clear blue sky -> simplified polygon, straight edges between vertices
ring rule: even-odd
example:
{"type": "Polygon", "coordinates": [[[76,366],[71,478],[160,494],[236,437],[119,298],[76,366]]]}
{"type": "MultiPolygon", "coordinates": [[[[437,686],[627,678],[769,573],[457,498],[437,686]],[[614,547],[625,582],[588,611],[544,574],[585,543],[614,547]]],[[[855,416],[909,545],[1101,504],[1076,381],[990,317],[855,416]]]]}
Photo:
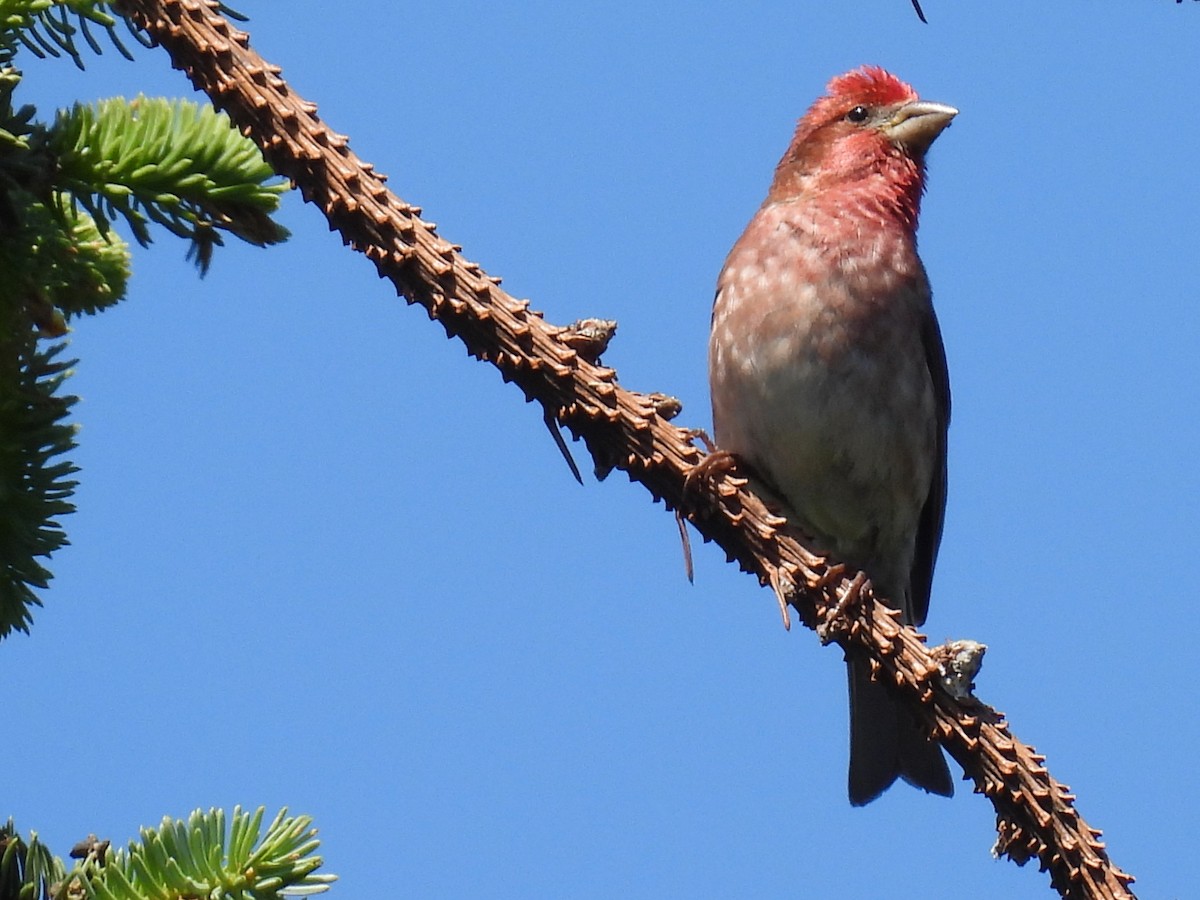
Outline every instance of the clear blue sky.
{"type": "MultiPolygon", "coordinates": [[[[11,763],[1,810],[63,851],[90,831],[122,843],[144,826],[203,805],[283,806],[315,816],[338,897],[1044,897],[1047,876],[990,859],[994,813],[966,784],[950,802],[898,787],[864,810],[846,804],[846,696],[841,655],[802,629],[784,633],[771,595],[699,544],[695,587],[685,581],[673,519],[621,476],[578,487],[522,395],[401,301],[293,195],[282,213],[295,238],[277,251],[227,247],[201,282],[168,236],[137,256],[129,301],[76,327],[80,504],[32,634],[0,645],[11,763]]],[[[1198,304],[1200,4],[924,1],[930,25],[919,24],[907,0],[760,4],[351,4],[242,2],[257,49],[454,242],[557,323],[595,314],[621,322],[608,361],[628,388],[679,395],[684,425],[708,425],[705,355],[712,288],[724,255],[760,201],[796,120],[830,77],[864,62],[883,65],[962,113],[933,149],[920,241],[944,331],[954,391],[949,511],[927,633],[989,644],[978,692],[1041,751],[1146,897],[1186,897],[1200,881],[1195,673],[1195,564],[1200,543],[1200,310],[1198,304]]],[[[65,62],[27,59],[24,100],[52,106],[122,93],[191,94],[160,51],[129,65],[110,51],[81,77],[65,62]]]]}

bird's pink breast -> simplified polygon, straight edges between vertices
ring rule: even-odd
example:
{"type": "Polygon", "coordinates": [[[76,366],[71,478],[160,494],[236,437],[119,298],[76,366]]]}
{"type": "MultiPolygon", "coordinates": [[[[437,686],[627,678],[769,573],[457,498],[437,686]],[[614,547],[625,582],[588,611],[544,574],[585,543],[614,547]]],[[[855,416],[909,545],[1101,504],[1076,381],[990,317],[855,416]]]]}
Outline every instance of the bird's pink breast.
{"type": "Polygon", "coordinates": [[[903,229],[864,225],[863,217],[844,207],[830,212],[794,201],[764,206],[731,252],[719,280],[710,343],[710,365],[715,435],[718,445],[746,459],[783,495],[799,525],[833,551],[862,566],[887,556],[896,571],[874,575],[906,585],[912,551],[895,545],[910,542],[934,473],[935,400],[921,339],[921,313],[929,304],[928,284],[910,238],[903,229]]]}

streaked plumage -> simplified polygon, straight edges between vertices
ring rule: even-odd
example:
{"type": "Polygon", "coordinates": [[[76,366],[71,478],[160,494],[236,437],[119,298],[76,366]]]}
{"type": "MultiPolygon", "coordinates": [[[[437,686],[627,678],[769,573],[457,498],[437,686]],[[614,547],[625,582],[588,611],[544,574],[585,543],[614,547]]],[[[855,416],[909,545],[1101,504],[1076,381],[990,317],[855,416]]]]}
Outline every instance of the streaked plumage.
{"type": "MultiPolygon", "coordinates": [[[[801,120],[764,203],[730,253],[719,278],[710,339],[710,373],[716,445],[745,461],[787,503],[785,514],[825,550],[868,573],[878,593],[902,608],[906,622],[919,625],[925,619],[945,508],[946,442],[950,400],[946,361],[926,273],[917,255],[916,234],[926,149],[957,112],[950,107],[919,101],[913,89],[880,68],[863,68],[836,78],[801,120]]],[[[931,792],[950,795],[953,787],[941,751],[871,678],[865,660],[849,664],[851,704],[850,798],[857,806],[873,800],[899,776],[931,792]]]]}

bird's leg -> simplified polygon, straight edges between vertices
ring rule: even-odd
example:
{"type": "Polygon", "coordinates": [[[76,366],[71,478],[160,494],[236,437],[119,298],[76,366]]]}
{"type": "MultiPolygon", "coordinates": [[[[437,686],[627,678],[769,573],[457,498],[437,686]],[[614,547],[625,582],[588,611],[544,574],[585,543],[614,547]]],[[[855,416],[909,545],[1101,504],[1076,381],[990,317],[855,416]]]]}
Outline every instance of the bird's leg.
{"type": "MultiPolygon", "coordinates": [[[[711,482],[716,476],[725,474],[736,469],[737,461],[732,453],[718,450],[712,440],[703,429],[692,429],[688,431],[692,440],[698,439],[703,442],[708,452],[704,458],[694,466],[685,478],[682,495],[686,499],[692,492],[697,491],[702,483],[711,482]]],[[[690,542],[686,528],[686,522],[683,510],[681,506],[674,512],[679,530],[685,565],[685,570],[689,583],[693,582],[694,570],[690,542]]]]}
{"type": "Polygon", "coordinates": [[[852,607],[860,600],[862,591],[870,582],[862,572],[858,572],[842,591],[826,621],[817,628],[818,638],[825,644],[832,642],[839,634],[847,633],[851,626],[850,620],[847,614],[852,607]]]}
{"type": "Polygon", "coordinates": [[[690,470],[685,478],[683,490],[685,496],[690,493],[699,489],[701,484],[707,482],[711,483],[716,477],[725,475],[736,470],[738,465],[737,457],[731,452],[717,449],[704,434],[699,432],[710,448],[708,453],[690,470]]]}

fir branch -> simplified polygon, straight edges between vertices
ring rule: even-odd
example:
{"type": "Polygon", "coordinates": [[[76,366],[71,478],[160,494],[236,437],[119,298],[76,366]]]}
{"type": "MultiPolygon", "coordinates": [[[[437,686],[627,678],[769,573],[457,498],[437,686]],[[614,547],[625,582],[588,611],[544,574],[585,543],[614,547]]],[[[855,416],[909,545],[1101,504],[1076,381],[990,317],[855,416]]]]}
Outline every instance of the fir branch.
{"type": "Polygon", "coordinates": [[[75,845],[70,856],[80,860],[70,871],[33,834],[27,843],[18,833],[11,818],[0,830],[0,897],[4,900],[44,900],[86,897],[110,900],[179,900],[202,897],[219,897],[231,900],[279,900],[284,897],[308,896],[326,891],[337,876],[317,873],[324,861],[314,853],[320,846],[309,816],[289,817],[285,808],[262,830],[264,808],[249,813],[236,806],[228,824],[223,810],[195,811],[184,821],[165,817],[159,828],[141,828],[139,841],[131,841],[126,850],[113,851],[109,841],[91,836],[75,845]]]}
{"type": "Polygon", "coordinates": [[[807,626],[817,628],[848,651],[866,655],[904,703],[927,724],[995,808],[999,835],[995,850],[1022,864],[1036,856],[1058,892],[1068,898],[1129,898],[1131,877],[1112,863],[1097,832],[1084,821],[1066,787],[1045,768],[1043,758],[1013,735],[1001,713],[972,698],[958,699],[938,680],[938,663],[918,633],[864,589],[865,576],[809,551],[743,480],[724,475],[703,486],[687,481],[702,457],[692,444],[693,433],[669,424],[651,396],[622,389],[613,370],[591,363],[562,339],[566,332],[499,288],[496,280],[466,258],[410,205],[388,190],[379,176],[315,115],[315,106],[299,97],[270,65],[249,48],[248,36],[229,26],[206,0],[120,0],[118,6],[161,43],[181,70],[260,145],[278,172],[292,178],[346,242],[364,253],[410,302],[418,303],[475,357],[486,360],[586,442],[599,468],[621,468],[667,504],[683,511],[696,527],[798,611],[807,626]]]}
{"type": "Polygon", "coordinates": [[[50,900],[56,888],[64,882],[65,868],[61,860],[52,854],[34,833],[27,842],[20,836],[11,817],[0,830],[0,898],[7,900],[50,900]]]}
{"type": "Polygon", "coordinates": [[[13,68],[0,65],[0,236],[10,229],[20,228],[23,209],[30,199],[48,193],[53,162],[42,150],[43,129],[35,120],[36,110],[31,104],[14,110],[13,98],[22,76],[13,68]]]}
{"type": "Polygon", "coordinates": [[[236,806],[228,824],[223,810],[195,811],[184,821],[165,817],[159,829],[141,828],[139,842],[130,842],[126,850],[99,852],[92,852],[64,878],[67,893],[108,900],[141,900],[151,898],[221,897],[239,900],[273,900],[286,896],[304,896],[325,892],[337,876],[316,873],[324,861],[314,853],[320,845],[308,816],[289,817],[285,808],[262,831],[263,807],[252,814],[236,806]]]}
{"type": "Polygon", "coordinates": [[[103,30],[114,47],[126,58],[132,59],[132,55],[118,37],[114,27],[122,20],[107,11],[111,4],[102,0],[0,0],[0,64],[10,63],[19,47],[23,46],[39,58],[68,56],[80,70],[85,67],[78,46],[78,36],[82,37],[89,49],[98,54],[103,51],[93,32],[94,27],[103,30]]]}
{"type": "Polygon", "coordinates": [[[36,560],[50,555],[68,542],[57,518],[75,510],[69,499],[77,482],[71,479],[78,467],[60,458],[75,448],[75,428],[64,421],[77,397],[57,395],[73,363],[56,360],[66,345],[60,344],[41,350],[28,324],[5,329],[5,339],[0,342],[0,495],[5,499],[0,505],[0,638],[15,630],[28,632],[33,607],[42,605],[32,588],[44,589],[52,575],[36,560]]]}
{"type": "Polygon", "coordinates": [[[104,235],[115,218],[125,219],[137,241],[144,246],[151,242],[149,225],[153,222],[192,242],[192,253],[203,273],[207,269],[214,246],[222,244],[221,230],[261,247],[287,238],[287,231],[270,218],[288,185],[279,181],[256,147],[235,130],[225,115],[191,102],[140,96],[131,101],[116,97],[91,105],[77,104],[70,110],[60,111],[47,141],[58,162],[56,185],[61,193],[89,212],[104,235]]]}
{"type": "Polygon", "coordinates": [[[122,218],[142,244],[149,243],[151,222],[191,241],[189,255],[204,273],[225,231],[260,246],[284,240],[288,233],[270,218],[287,186],[278,180],[255,146],[209,106],[140,97],[128,103],[120,98],[61,112],[50,128],[37,119],[33,106],[14,107],[14,95],[22,76],[9,63],[19,44],[54,55],[67,51],[78,63],[77,38],[100,50],[90,28],[131,24],[106,12],[108,4],[89,0],[0,0],[0,637],[30,628],[37,589],[45,589],[52,574],[39,562],[67,543],[58,518],[71,511],[75,467],[62,456],[74,448],[74,429],[62,421],[77,398],[58,395],[71,364],[55,361],[62,348],[38,349],[38,337],[65,335],[69,318],[106,309],[124,297],[130,272],[130,250],[111,225],[122,218]]]}
{"type": "Polygon", "coordinates": [[[83,314],[93,314],[116,303],[125,297],[131,262],[129,246],[114,232],[103,236],[95,221],[85,212],[75,209],[58,195],[53,195],[51,206],[29,200],[22,211],[20,225],[7,232],[0,241],[0,271],[6,281],[2,294],[10,301],[23,303],[30,321],[43,336],[61,336],[66,330],[64,319],[83,314]]]}

